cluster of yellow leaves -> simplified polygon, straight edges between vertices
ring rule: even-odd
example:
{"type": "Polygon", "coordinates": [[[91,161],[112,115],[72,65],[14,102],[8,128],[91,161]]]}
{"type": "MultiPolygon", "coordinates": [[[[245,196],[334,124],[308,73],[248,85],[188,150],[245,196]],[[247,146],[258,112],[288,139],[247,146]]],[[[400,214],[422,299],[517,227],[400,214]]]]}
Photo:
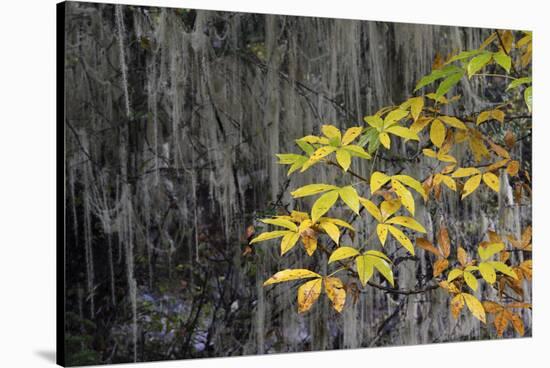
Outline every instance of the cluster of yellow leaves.
{"type": "Polygon", "coordinates": [[[302,138],[296,141],[298,145],[307,155],[287,154],[277,154],[280,164],[286,164],[291,165],[288,175],[299,169],[303,172],[334,152],[338,163],[344,171],[348,170],[351,163],[351,157],[357,157],[367,159],[371,158],[370,154],[364,150],[361,146],[350,144],[362,133],[363,127],[351,127],[342,135],[341,131],[332,125],[323,125],[321,129],[324,136],[320,137],[311,135],[302,138]]]}
{"type": "Polygon", "coordinates": [[[395,135],[406,139],[419,140],[417,135],[408,128],[398,124],[400,121],[409,115],[409,111],[398,108],[387,113],[383,120],[381,116],[382,113],[371,116],[364,117],[364,121],[374,128],[378,134],[378,140],[385,148],[389,149],[391,145],[391,140],[389,134],[395,135]]]}
{"type": "Polygon", "coordinates": [[[402,226],[419,232],[426,233],[425,228],[418,222],[414,218],[405,216],[396,216],[392,217],[401,207],[401,199],[395,199],[382,201],[379,207],[371,201],[362,197],[359,199],[361,203],[367,210],[378,222],[377,228],[376,229],[378,237],[383,247],[385,243],[389,232],[409,253],[413,255],[415,254],[414,247],[410,239],[406,236],[404,232],[395,226],[396,225],[402,226]]]}
{"type": "Polygon", "coordinates": [[[415,204],[414,199],[410,191],[406,189],[405,185],[415,190],[427,201],[427,196],[421,183],[417,180],[407,175],[397,175],[389,176],[379,171],[372,173],[370,180],[370,187],[372,195],[389,182],[391,182],[392,189],[399,198],[403,206],[414,216],[415,210],[415,204]]]}
{"type": "Polygon", "coordinates": [[[342,312],[346,298],[346,293],[344,285],[340,279],[336,277],[326,276],[324,277],[314,272],[304,269],[287,269],[278,272],[264,282],[264,286],[282,282],[292,281],[302,279],[313,279],[304,283],[298,288],[297,299],[299,313],[303,313],[309,310],[318,299],[324,289],[329,299],[332,303],[333,308],[338,312],[342,312]]]}
{"type": "Polygon", "coordinates": [[[501,337],[510,323],[519,335],[523,336],[525,332],[523,322],[520,315],[512,312],[513,309],[531,308],[531,304],[519,302],[510,303],[506,305],[501,305],[495,302],[489,301],[484,301],[482,304],[486,312],[490,314],[494,314],[494,319],[493,323],[497,332],[497,335],[501,337]]]}
{"type": "Polygon", "coordinates": [[[300,239],[308,255],[312,255],[317,248],[317,234],[320,230],[326,233],[337,245],[340,237],[340,231],[339,227],[344,227],[354,231],[354,228],[348,223],[340,219],[324,217],[320,218],[313,222],[307,213],[293,210],[289,216],[276,216],[270,219],[262,219],[261,222],[285,228],[285,230],[279,230],[262,233],[250,241],[250,244],[282,237],[280,245],[281,251],[281,255],[283,255],[293,248],[300,239]]]}
{"type": "Polygon", "coordinates": [[[393,287],[394,283],[393,273],[390,266],[391,260],[382,252],[374,250],[369,250],[360,255],[359,251],[351,247],[340,247],[333,252],[330,257],[328,262],[329,264],[334,262],[350,258],[355,260],[358,275],[363,287],[369,281],[372,276],[375,268],[393,287]]]}
{"type": "Polygon", "coordinates": [[[311,215],[311,219],[314,223],[331,208],[339,198],[355,213],[359,215],[359,195],[353,186],[348,186],[340,187],[328,184],[310,184],[299,188],[292,192],[291,195],[295,198],[299,198],[323,193],[312,206],[311,215]]]}
{"type": "Polygon", "coordinates": [[[479,186],[482,180],[486,185],[494,191],[498,193],[500,186],[500,180],[495,174],[489,171],[482,174],[478,168],[472,167],[466,168],[460,168],[454,171],[451,175],[452,178],[459,178],[470,177],[464,184],[461,198],[463,199],[474,192],[479,186]]]}

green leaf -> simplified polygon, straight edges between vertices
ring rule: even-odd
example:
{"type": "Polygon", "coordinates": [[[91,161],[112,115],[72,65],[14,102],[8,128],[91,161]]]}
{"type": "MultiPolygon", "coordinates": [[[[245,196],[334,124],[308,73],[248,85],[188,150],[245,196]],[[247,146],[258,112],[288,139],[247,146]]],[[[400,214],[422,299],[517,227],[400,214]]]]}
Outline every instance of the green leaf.
{"type": "Polygon", "coordinates": [[[339,194],[338,195],[338,190],[334,190],[320,196],[314,204],[311,211],[311,217],[313,224],[326,213],[334,204],[338,198],[339,194]]]}
{"type": "Polygon", "coordinates": [[[364,117],[364,121],[368,123],[371,127],[375,128],[377,131],[381,131],[384,124],[383,120],[378,116],[374,115],[376,116],[366,116],[364,117]]]}
{"type": "Polygon", "coordinates": [[[296,144],[309,156],[310,156],[314,153],[315,149],[312,145],[307,142],[300,139],[298,139],[297,141],[296,139],[296,144]]]}
{"type": "Polygon", "coordinates": [[[501,51],[494,53],[493,56],[494,61],[503,68],[509,73],[510,72],[511,64],[511,58],[501,50],[501,51]]]}
{"type": "Polygon", "coordinates": [[[415,93],[419,89],[434,82],[439,79],[446,77],[454,73],[461,71],[462,69],[454,65],[448,65],[443,68],[438,70],[434,70],[428,75],[423,77],[418,83],[415,88],[415,93]]]}
{"type": "Polygon", "coordinates": [[[448,64],[449,64],[455,61],[466,59],[471,57],[474,56],[478,55],[484,51],[478,50],[472,50],[470,51],[464,51],[454,56],[445,63],[448,64]]]}
{"type": "Polygon", "coordinates": [[[510,90],[514,89],[521,85],[533,82],[531,77],[522,77],[524,78],[519,78],[514,80],[508,85],[506,89],[507,91],[510,90]]]}
{"type": "Polygon", "coordinates": [[[436,91],[435,95],[435,99],[437,100],[442,96],[443,96],[454,86],[460,81],[464,73],[461,71],[462,72],[455,73],[446,78],[441,82],[436,91]]]}
{"type": "Polygon", "coordinates": [[[359,255],[359,253],[355,248],[349,247],[347,247],[343,246],[345,247],[340,247],[335,250],[331,255],[329,258],[328,263],[329,264],[340,260],[345,259],[359,255]]]}
{"type": "Polygon", "coordinates": [[[277,158],[279,158],[279,164],[292,164],[304,156],[296,154],[276,154],[277,158]]]}
{"type": "Polygon", "coordinates": [[[333,185],[325,184],[310,184],[299,188],[292,192],[291,191],[291,195],[295,198],[298,198],[313,195],[322,193],[331,190],[338,189],[338,187],[333,185]]]}
{"type": "Polygon", "coordinates": [[[467,67],[468,77],[471,78],[471,76],[477,72],[481,69],[487,64],[488,64],[492,57],[492,53],[488,52],[485,52],[471,59],[467,67]]]}

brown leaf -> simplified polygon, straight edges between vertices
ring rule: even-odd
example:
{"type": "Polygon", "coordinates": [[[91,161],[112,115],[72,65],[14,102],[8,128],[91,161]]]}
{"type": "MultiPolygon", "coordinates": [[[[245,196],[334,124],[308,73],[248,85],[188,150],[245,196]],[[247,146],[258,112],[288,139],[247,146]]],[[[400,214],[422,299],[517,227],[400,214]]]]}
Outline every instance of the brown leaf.
{"type": "Polygon", "coordinates": [[[298,307],[299,313],[303,313],[309,310],[319,297],[321,292],[322,282],[322,278],[317,278],[301,285],[298,289],[298,307]]]}
{"type": "Polygon", "coordinates": [[[505,135],[504,137],[504,141],[506,145],[509,149],[513,148],[516,142],[515,136],[513,132],[509,130],[508,130],[505,135]]]}
{"type": "Polygon", "coordinates": [[[517,333],[521,336],[523,336],[525,331],[524,330],[524,325],[522,320],[520,316],[515,314],[511,314],[511,318],[512,324],[517,333]]]}
{"type": "Polygon", "coordinates": [[[484,308],[487,313],[496,313],[502,310],[503,308],[502,306],[495,302],[489,301],[483,301],[482,304],[484,308]]]}
{"type": "Polygon", "coordinates": [[[451,301],[450,306],[451,312],[454,318],[457,319],[465,303],[464,298],[462,294],[457,294],[451,301]]]}
{"type": "Polygon", "coordinates": [[[433,272],[433,276],[436,277],[440,275],[443,271],[447,269],[449,265],[449,261],[446,259],[439,259],[434,263],[433,272]]]}
{"type": "Polygon", "coordinates": [[[501,337],[509,322],[509,319],[507,318],[507,314],[505,310],[502,310],[495,314],[494,324],[497,332],[497,336],[501,337]]]}
{"type": "Polygon", "coordinates": [[[511,160],[506,169],[507,173],[511,176],[515,176],[518,174],[520,166],[519,162],[515,160],[511,160]]]}
{"type": "Polygon", "coordinates": [[[335,310],[340,313],[343,309],[345,303],[346,297],[346,292],[344,286],[342,282],[339,278],[333,277],[326,277],[324,280],[325,285],[325,289],[328,297],[332,302],[332,304],[335,310]]]}
{"type": "Polygon", "coordinates": [[[442,254],[444,258],[448,258],[450,254],[451,246],[449,237],[447,229],[445,225],[442,225],[438,234],[438,242],[440,249],[441,247],[442,254]]]}
{"type": "Polygon", "coordinates": [[[439,257],[443,255],[442,254],[440,250],[433,246],[433,244],[426,239],[424,238],[416,238],[416,245],[423,249],[432,253],[439,257]]]}
{"type": "Polygon", "coordinates": [[[457,250],[457,258],[460,264],[464,267],[468,262],[468,256],[465,250],[460,245],[457,250]]]}

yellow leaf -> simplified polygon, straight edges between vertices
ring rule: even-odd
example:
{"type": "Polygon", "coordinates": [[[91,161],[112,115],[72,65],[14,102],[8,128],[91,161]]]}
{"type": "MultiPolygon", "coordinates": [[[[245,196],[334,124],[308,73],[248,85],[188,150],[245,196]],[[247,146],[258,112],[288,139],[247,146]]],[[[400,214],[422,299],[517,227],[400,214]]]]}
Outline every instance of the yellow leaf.
{"type": "Polygon", "coordinates": [[[340,313],[343,309],[345,303],[346,297],[346,292],[344,286],[342,282],[339,278],[333,277],[324,277],[325,289],[328,297],[331,301],[334,309],[340,313]]]}
{"type": "Polygon", "coordinates": [[[401,206],[401,201],[398,199],[394,199],[390,200],[387,200],[382,202],[380,206],[382,218],[383,220],[384,221],[396,212],[398,211],[401,206]]]}
{"type": "Polygon", "coordinates": [[[439,259],[434,263],[433,270],[433,276],[436,277],[440,275],[443,271],[447,269],[449,265],[449,261],[446,259],[439,259]]]}
{"type": "Polygon", "coordinates": [[[372,256],[367,252],[364,257],[368,257],[370,261],[371,261],[373,265],[392,286],[394,286],[394,282],[393,273],[390,266],[389,265],[386,261],[382,259],[377,256],[372,256]]]}
{"type": "Polygon", "coordinates": [[[389,136],[386,132],[382,132],[379,136],[379,139],[382,145],[387,149],[389,149],[391,144],[391,141],[389,136]]]}
{"type": "Polygon", "coordinates": [[[359,199],[360,202],[375,219],[379,222],[383,222],[382,216],[380,211],[376,205],[371,201],[365,198],[361,197],[359,199]]]}
{"type": "Polygon", "coordinates": [[[339,243],[340,231],[337,226],[332,223],[328,222],[322,222],[324,223],[320,223],[320,227],[326,232],[333,241],[337,244],[339,243]]]}
{"type": "Polygon", "coordinates": [[[299,313],[303,313],[309,310],[319,297],[321,292],[322,282],[322,278],[319,278],[312,280],[305,283],[298,288],[298,309],[299,313]]]}
{"type": "Polygon", "coordinates": [[[501,251],[505,248],[505,245],[501,242],[498,242],[494,243],[482,243],[478,248],[478,253],[481,259],[484,261],[490,258],[497,253],[501,251]]]}
{"type": "Polygon", "coordinates": [[[387,128],[395,124],[402,119],[408,115],[408,111],[403,110],[398,108],[388,113],[384,119],[384,128],[387,128]]]}
{"type": "Polygon", "coordinates": [[[290,233],[284,236],[281,242],[281,255],[283,255],[295,246],[300,236],[300,234],[296,232],[294,233],[290,233]]]}
{"type": "Polygon", "coordinates": [[[353,231],[355,231],[354,227],[345,221],[341,220],[342,219],[334,218],[324,217],[320,219],[319,220],[319,221],[321,224],[327,222],[332,223],[338,226],[347,228],[353,231]]]}
{"type": "Polygon", "coordinates": [[[435,119],[432,123],[430,131],[430,139],[435,146],[439,148],[442,146],[445,139],[446,133],[446,129],[444,125],[439,119],[435,119]]]}
{"type": "Polygon", "coordinates": [[[408,250],[410,254],[414,256],[415,253],[413,244],[410,240],[402,231],[395,227],[391,225],[388,225],[388,229],[390,232],[403,247],[408,250]]]}
{"type": "Polygon", "coordinates": [[[314,223],[326,213],[334,204],[338,198],[339,195],[337,189],[321,195],[313,205],[311,212],[311,218],[314,223]]]}
{"type": "Polygon", "coordinates": [[[451,282],[457,278],[463,276],[463,271],[459,269],[454,269],[450,271],[447,278],[447,282],[451,282]]]}
{"type": "Polygon", "coordinates": [[[481,304],[479,300],[472,295],[466,293],[462,293],[463,296],[466,304],[468,308],[474,316],[475,317],[481,321],[481,322],[486,323],[486,318],[485,311],[482,304],[481,304]]]}
{"type": "Polygon", "coordinates": [[[331,139],[336,138],[340,143],[341,139],[341,133],[339,129],[332,125],[323,125],[321,128],[322,133],[328,138],[331,139]]]}
{"type": "Polygon", "coordinates": [[[456,182],[450,177],[445,175],[441,175],[441,181],[450,189],[454,191],[456,191],[456,182]]]}
{"type": "Polygon", "coordinates": [[[414,140],[419,140],[417,134],[412,131],[408,128],[400,126],[392,126],[388,128],[384,131],[395,135],[396,135],[402,138],[414,140]]]}
{"type": "Polygon", "coordinates": [[[283,227],[293,231],[297,231],[297,226],[293,222],[283,219],[261,219],[260,221],[264,223],[283,227]]]}
{"type": "Polygon", "coordinates": [[[381,172],[376,171],[378,172],[374,172],[371,176],[370,181],[371,194],[373,194],[384,185],[391,179],[391,177],[381,172]]]}
{"type": "Polygon", "coordinates": [[[433,119],[434,118],[423,117],[419,117],[418,119],[411,124],[409,128],[412,132],[417,134],[423,130],[433,119]]]}
{"type": "Polygon", "coordinates": [[[494,262],[489,262],[496,270],[500,272],[517,280],[518,278],[516,274],[513,270],[513,269],[508,266],[502,262],[492,261],[494,262]]]}
{"type": "Polygon", "coordinates": [[[362,131],[362,127],[354,127],[347,129],[342,139],[342,145],[347,145],[353,141],[362,131]]]}
{"type": "Polygon", "coordinates": [[[350,153],[351,156],[359,157],[365,159],[371,159],[371,155],[367,152],[366,153],[365,149],[359,146],[355,145],[349,145],[342,147],[342,149],[350,153]]]}
{"type": "Polygon", "coordinates": [[[336,261],[352,257],[359,255],[359,252],[355,249],[351,247],[339,247],[333,252],[329,258],[328,263],[329,264],[336,261]]]}
{"type": "Polygon", "coordinates": [[[387,224],[392,224],[404,226],[419,232],[426,233],[426,231],[424,227],[418,222],[413,218],[404,216],[396,216],[386,221],[387,224]]]}
{"type": "Polygon", "coordinates": [[[447,116],[440,116],[439,119],[448,125],[449,125],[455,128],[463,130],[467,130],[467,128],[465,124],[461,121],[455,117],[447,116]]]}
{"type": "Polygon", "coordinates": [[[378,237],[382,245],[384,245],[387,237],[388,231],[388,226],[390,225],[378,224],[376,229],[378,237]]]}
{"type": "Polygon", "coordinates": [[[284,236],[290,233],[290,234],[294,232],[291,231],[281,230],[277,231],[267,232],[261,234],[250,241],[249,244],[253,244],[254,243],[272,239],[284,236]]]}
{"type": "Polygon", "coordinates": [[[452,314],[455,319],[457,319],[460,314],[460,313],[464,306],[465,302],[464,298],[462,294],[456,294],[458,295],[454,296],[450,303],[451,314],[452,314]]]}
{"type": "Polygon", "coordinates": [[[463,248],[459,246],[457,250],[457,258],[459,262],[462,266],[465,266],[468,262],[468,257],[466,252],[463,248]]]}
{"type": "Polygon", "coordinates": [[[480,185],[482,176],[481,174],[477,174],[468,179],[464,185],[463,192],[461,199],[463,199],[475,191],[479,185],[480,185]]]}
{"type": "Polygon", "coordinates": [[[342,168],[344,171],[348,170],[351,163],[351,156],[349,152],[343,149],[338,149],[336,152],[336,159],[338,163],[342,168]]]}
{"type": "Polygon", "coordinates": [[[488,283],[493,284],[496,280],[496,275],[495,270],[490,264],[483,262],[479,264],[479,270],[481,275],[488,283]]]}
{"type": "Polygon", "coordinates": [[[408,186],[415,190],[417,192],[422,196],[424,200],[427,200],[427,195],[421,183],[417,180],[407,175],[395,175],[390,178],[397,180],[403,184],[408,186]]]}
{"type": "Polygon", "coordinates": [[[291,191],[291,195],[295,198],[298,198],[313,195],[322,193],[331,190],[338,189],[338,187],[333,185],[325,184],[310,184],[299,188],[292,192],[291,191]]]}
{"type": "Polygon", "coordinates": [[[317,238],[313,230],[311,229],[307,229],[307,230],[301,233],[301,238],[305,249],[308,256],[312,256],[315,251],[317,247],[317,242],[318,244],[317,238]]]}
{"type": "Polygon", "coordinates": [[[364,119],[365,123],[366,122],[372,127],[376,129],[380,132],[382,129],[384,123],[382,119],[378,116],[365,116],[364,119]]]}
{"type": "Polygon", "coordinates": [[[357,271],[360,281],[364,287],[368,281],[369,281],[372,276],[374,268],[372,262],[367,255],[363,255],[356,258],[356,263],[357,271]]]}
{"type": "Polygon", "coordinates": [[[304,164],[302,167],[301,172],[305,171],[310,167],[326,156],[332,153],[337,150],[337,148],[332,146],[324,146],[322,147],[317,149],[304,164]]]}
{"type": "Polygon", "coordinates": [[[287,269],[278,272],[275,274],[263,284],[265,286],[277,283],[296,280],[301,279],[316,277],[322,277],[316,273],[306,269],[287,269]]]}
{"type": "Polygon", "coordinates": [[[498,193],[500,188],[500,182],[498,177],[494,174],[490,172],[486,172],[488,173],[484,173],[482,177],[485,184],[489,187],[494,191],[498,193]]]}
{"type": "Polygon", "coordinates": [[[414,199],[412,195],[399,181],[393,179],[391,180],[392,186],[392,187],[400,199],[403,206],[414,216],[415,210],[415,204],[414,199]]]}
{"type": "Polygon", "coordinates": [[[339,189],[339,193],[340,197],[349,207],[353,211],[357,214],[359,214],[359,197],[357,192],[353,186],[346,186],[339,189]]]}
{"type": "Polygon", "coordinates": [[[457,178],[466,177],[478,174],[480,173],[480,170],[474,167],[470,167],[468,168],[459,168],[452,173],[451,175],[453,178],[457,178]]]}
{"type": "Polygon", "coordinates": [[[422,96],[421,96],[409,99],[410,103],[410,110],[414,121],[416,121],[421,113],[424,106],[424,100],[422,96]]]}
{"type": "Polygon", "coordinates": [[[434,151],[430,149],[423,149],[422,151],[424,155],[431,158],[435,158],[437,157],[437,153],[434,151]]]}
{"type": "Polygon", "coordinates": [[[463,277],[466,283],[472,290],[476,291],[478,286],[478,282],[475,276],[473,276],[473,274],[467,271],[464,271],[463,273],[463,277]]]}

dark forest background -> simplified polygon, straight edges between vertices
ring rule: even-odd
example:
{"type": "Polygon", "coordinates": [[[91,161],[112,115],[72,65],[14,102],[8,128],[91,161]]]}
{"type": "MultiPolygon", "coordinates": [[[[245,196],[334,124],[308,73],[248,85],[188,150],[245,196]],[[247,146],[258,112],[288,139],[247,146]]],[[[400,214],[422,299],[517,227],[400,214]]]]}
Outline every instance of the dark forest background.
{"type": "MultiPolygon", "coordinates": [[[[277,270],[316,262],[299,251],[280,259],[275,243],[247,248],[249,237],[266,229],[255,219],[298,207],[287,191],[312,181],[327,182],[338,180],[338,169],[315,168],[300,176],[286,177],[286,169],[276,164],[275,153],[295,151],[294,139],[319,131],[321,124],[331,123],[341,128],[356,125],[383,106],[397,104],[409,97],[418,79],[429,72],[435,55],[476,48],[492,31],[483,29],[363,21],[68,2],[66,6],[65,94],[66,312],[65,320],[67,364],[73,365],[126,362],[442,342],[490,338],[475,319],[465,317],[457,322],[450,317],[447,295],[438,289],[422,295],[392,295],[368,288],[339,315],[326,303],[319,303],[305,315],[297,314],[294,287],[262,288],[262,283],[277,270]]],[[[504,174],[498,197],[479,191],[466,203],[444,193],[438,207],[419,209],[418,217],[433,238],[435,224],[444,216],[454,241],[473,251],[488,228],[519,234],[530,221],[531,206],[513,206],[511,180],[504,174]]],[[[499,79],[486,86],[475,80],[461,82],[458,89],[465,99],[455,110],[456,114],[483,110],[503,101],[499,79]]],[[[397,158],[412,154],[405,145],[395,143],[376,168],[383,171],[404,170],[423,178],[421,166],[397,158]]],[[[418,262],[401,262],[396,272],[399,286],[413,288],[426,282],[422,275],[431,274],[428,261],[420,256],[418,262]]],[[[520,141],[521,162],[531,162],[531,138],[520,141]]],[[[531,334],[530,311],[524,312],[527,337],[531,334]]],[[[368,174],[368,161],[355,169],[362,175],[368,174]]],[[[491,288],[481,288],[480,295],[491,296],[491,288]]],[[[365,241],[366,235],[358,234],[354,242],[365,241]]],[[[398,248],[390,240],[387,250],[398,248]]]]}

